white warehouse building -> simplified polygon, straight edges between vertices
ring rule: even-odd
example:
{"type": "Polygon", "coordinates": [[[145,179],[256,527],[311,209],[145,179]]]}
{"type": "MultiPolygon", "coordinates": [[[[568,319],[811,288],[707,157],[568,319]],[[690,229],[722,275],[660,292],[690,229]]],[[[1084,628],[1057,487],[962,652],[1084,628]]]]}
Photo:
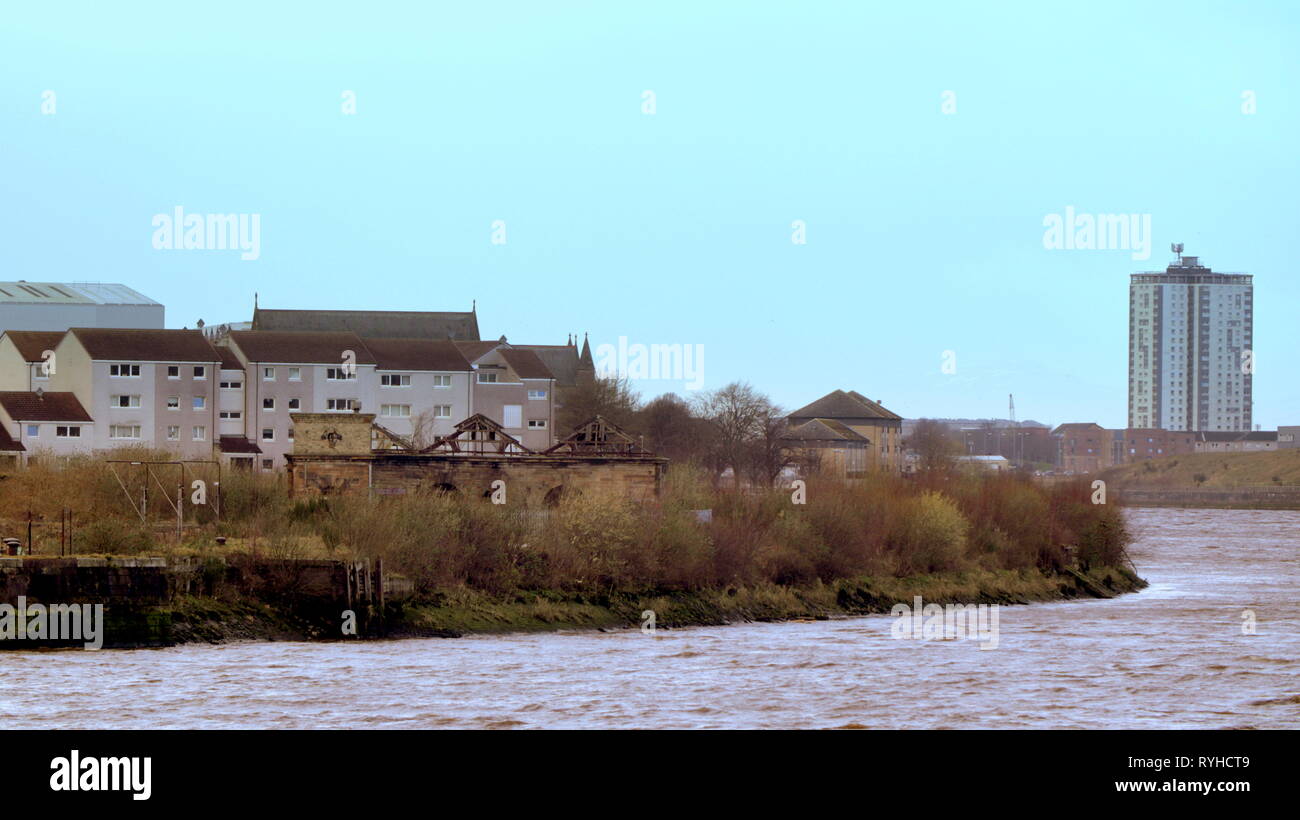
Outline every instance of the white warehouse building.
{"type": "Polygon", "coordinates": [[[164,325],[164,306],[125,285],[110,283],[64,283],[0,281],[0,331],[65,331],[70,327],[162,329],[164,325]]]}

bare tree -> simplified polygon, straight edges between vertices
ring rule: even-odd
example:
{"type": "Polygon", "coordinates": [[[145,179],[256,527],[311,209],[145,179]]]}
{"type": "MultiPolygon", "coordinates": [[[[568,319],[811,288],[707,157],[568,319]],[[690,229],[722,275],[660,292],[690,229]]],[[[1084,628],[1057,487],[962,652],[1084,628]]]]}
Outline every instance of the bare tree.
{"type": "Polygon", "coordinates": [[[955,466],[956,458],[962,451],[962,446],[954,439],[948,426],[940,421],[929,419],[921,419],[916,424],[908,441],[908,447],[919,455],[922,470],[948,470],[955,466]]]}
{"type": "Polygon", "coordinates": [[[436,432],[436,418],[432,409],[425,409],[410,418],[411,432],[409,439],[413,447],[419,451],[433,444],[437,437],[436,432]]]}
{"type": "Polygon", "coordinates": [[[716,390],[701,394],[694,400],[694,407],[698,415],[707,421],[713,434],[708,459],[716,477],[730,467],[738,481],[748,467],[752,475],[754,443],[768,437],[767,425],[775,410],[768,398],[755,390],[748,383],[734,382],[716,390]]]}
{"type": "Polygon", "coordinates": [[[748,447],[748,464],[751,477],[754,482],[769,487],[773,486],[784,469],[798,463],[799,459],[796,451],[785,437],[789,427],[784,410],[764,399],[757,409],[756,435],[748,447]]]}
{"type": "Polygon", "coordinates": [[[635,432],[636,415],[639,405],[639,396],[631,387],[628,378],[606,377],[585,375],[580,377],[575,385],[565,389],[560,397],[561,411],[558,421],[560,429],[564,434],[596,415],[601,416],[629,432],[635,432]]]}
{"type": "Polygon", "coordinates": [[[677,461],[700,461],[710,434],[707,423],[694,415],[689,404],[674,393],[667,393],[652,400],[641,408],[638,414],[637,428],[646,435],[646,445],[658,455],[677,461]]]}

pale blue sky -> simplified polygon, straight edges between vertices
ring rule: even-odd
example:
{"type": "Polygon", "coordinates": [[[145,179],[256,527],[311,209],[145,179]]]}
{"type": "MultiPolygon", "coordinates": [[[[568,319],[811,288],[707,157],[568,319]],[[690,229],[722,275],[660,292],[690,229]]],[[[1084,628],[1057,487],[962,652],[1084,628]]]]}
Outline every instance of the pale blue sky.
{"type": "MultiPolygon", "coordinates": [[[[1300,12],[1296,3],[797,3],[183,4],[7,4],[0,25],[0,279],[122,281],[166,304],[169,327],[249,319],[255,290],[265,307],[465,310],[477,298],[482,332],[519,342],[562,343],[568,331],[590,332],[592,341],[704,344],[706,388],[743,378],[793,408],[838,387],[858,390],[906,416],[1004,416],[1010,392],[1023,419],[1126,423],[1127,283],[1131,271],[1164,268],[1174,240],[1215,269],[1256,275],[1256,422],[1300,424],[1296,260],[1300,76],[1300,12]],[[150,220],[180,204],[189,213],[260,213],[261,259],[241,262],[237,251],[155,251],[150,220]],[[1043,218],[1069,207],[1085,213],[1150,213],[1154,233],[1149,261],[1118,250],[1045,250],[1043,218]],[[507,245],[490,244],[494,219],[507,220],[507,245]],[[807,245],[790,243],[794,219],[807,222],[807,245]],[[342,91],[356,91],[357,115],[340,113],[342,91]],[[941,373],[943,350],[957,353],[957,374],[941,373]],[[42,91],[56,92],[56,114],[41,114],[42,91]],[[641,113],[643,90],[656,92],[657,113],[641,113]],[[956,92],[957,114],[941,113],[943,91],[956,92]],[[1242,114],[1244,90],[1256,93],[1257,114],[1242,114]]],[[[680,383],[645,382],[644,395],[682,388],[680,383]]]]}

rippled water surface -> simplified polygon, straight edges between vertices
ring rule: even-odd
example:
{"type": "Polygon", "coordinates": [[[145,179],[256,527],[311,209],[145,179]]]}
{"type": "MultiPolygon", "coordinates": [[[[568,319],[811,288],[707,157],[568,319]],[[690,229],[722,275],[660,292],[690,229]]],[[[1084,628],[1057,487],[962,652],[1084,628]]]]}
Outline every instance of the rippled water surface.
{"type": "Polygon", "coordinates": [[[0,652],[0,725],[12,728],[233,728],[636,727],[783,728],[860,727],[1300,728],[1300,511],[1129,510],[1138,539],[1132,553],[1140,574],[1152,583],[1146,591],[1116,598],[1001,608],[999,648],[982,652],[975,641],[891,640],[889,616],[806,623],[760,624],[641,633],[580,632],[345,644],[265,643],[123,651],[0,652]],[[1242,635],[1242,611],[1254,611],[1258,634],[1242,635]]]}

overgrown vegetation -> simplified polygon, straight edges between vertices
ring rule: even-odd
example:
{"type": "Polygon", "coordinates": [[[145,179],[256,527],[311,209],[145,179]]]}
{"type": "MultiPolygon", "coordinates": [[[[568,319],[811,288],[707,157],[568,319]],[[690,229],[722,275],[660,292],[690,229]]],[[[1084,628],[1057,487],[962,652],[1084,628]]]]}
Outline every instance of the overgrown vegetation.
{"type": "Polygon", "coordinates": [[[1042,485],[1014,476],[931,471],[911,478],[883,473],[850,482],[810,478],[804,504],[794,504],[789,490],[717,490],[707,470],[683,464],[669,469],[660,497],[650,504],[591,493],[565,498],[557,508],[517,508],[453,493],[374,497],[359,495],[293,501],[277,476],[244,473],[226,474],[220,487],[221,520],[211,507],[189,508],[184,536],[176,539],[174,511],[155,503],[145,525],[106,463],[85,458],[59,470],[36,466],[0,480],[0,534],[21,534],[28,509],[47,522],[37,552],[57,552],[59,510],[74,510],[76,554],[217,554],[223,550],[275,557],[383,558],[387,569],[408,577],[423,594],[463,588],[496,595],[525,591],[601,597],[617,594],[647,595],[774,584],[801,587],[860,577],[902,578],[925,574],[1039,569],[1050,574],[1068,567],[1124,566],[1128,534],[1118,508],[1092,504],[1086,481],[1042,485]]]}

